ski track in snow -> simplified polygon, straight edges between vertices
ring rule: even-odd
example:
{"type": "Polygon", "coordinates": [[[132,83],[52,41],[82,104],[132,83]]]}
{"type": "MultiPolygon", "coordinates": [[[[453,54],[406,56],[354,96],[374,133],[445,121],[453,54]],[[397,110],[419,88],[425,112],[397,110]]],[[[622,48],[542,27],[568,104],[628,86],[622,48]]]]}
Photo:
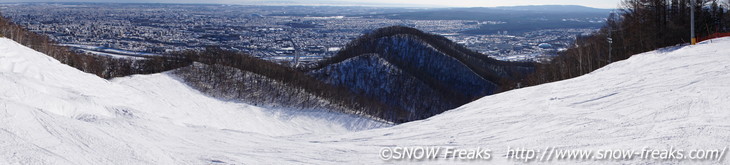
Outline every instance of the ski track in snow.
{"type": "MultiPolygon", "coordinates": [[[[245,104],[224,102],[203,95],[165,74],[142,75],[120,78],[109,81],[76,70],[48,57],[3,38],[0,42],[0,131],[0,164],[294,164],[475,163],[511,164],[518,163],[505,159],[507,147],[578,149],[630,149],[639,150],[643,148],[719,149],[730,143],[730,112],[728,108],[730,102],[730,48],[730,38],[718,39],[696,45],[667,48],[634,56],[627,60],[617,62],[586,75],[573,79],[520,89],[486,97],[431,118],[390,127],[352,116],[318,112],[301,112],[265,109],[245,104]],[[434,161],[418,162],[383,162],[378,155],[381,148],[394,146],[448,146],[468,149],[479,147],[492,149],[493,160],[485,162],[434,161]]],[[[672,161],[656,162],[648,160],[627,161],[552,161],[557,163],[604,164],[608,163],[655,164],[680,164],[672,161]]]]}

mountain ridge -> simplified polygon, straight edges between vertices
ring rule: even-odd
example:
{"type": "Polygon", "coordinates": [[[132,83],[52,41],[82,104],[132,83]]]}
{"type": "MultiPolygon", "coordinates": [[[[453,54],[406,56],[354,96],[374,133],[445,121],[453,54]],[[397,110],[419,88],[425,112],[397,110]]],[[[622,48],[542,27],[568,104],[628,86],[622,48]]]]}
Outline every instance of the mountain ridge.
{"type": "Polygon", "coordinates": [[[321,80],[333,85],[347,88],[356,93],[362,93],[387,104],[406,109],[410,114],[406,121],[416,120],[426,118],[484,96],[500,92],[500,88],[509,84],[513,80],[517,80],[531,71],[533,64],[529,63],[499,61],[482,54],[474,52],[441,36],[425,33],[417,29],[400,26],[393,26],[379,29],[364,35],[350,43],[336,55],[321,62],[307,70],[312,75],[321,80]],[[378,84],[398,84],[393,80],[371,75],[367,78],[363,77],[349,76],[368,72],[363,68],[374,68],[373,61],[381,61],[382,65],[398,68],[398,74],[407,78],[401,78],[398,82],[402,80],[417,81],[408,84],[424,84],[421,88],[391,85],[389,89],[378,87],[378,84]],[[424,90],[437,93],[431,98],[438,98],[439,101],[426,104],[420,108],[415,108],[408,106],[425,99],[416,94],[406,95],[389,93],[388,90],[397,90],[403,93],[420,93],[424,90]],[[381,59],[379,60],[365,59],[361,62],[347,62],[355,66],[346,66],[341,64],[349,60],[356,59],[362,56],[381,59]],[[370,82],[369,88],[358,85],[362,82],[370,82]],[[391,102],[390,100],[403,100],[398,103],[391,102]],[[364,70],[359,72],[355,70],[364,70]]]}
{"type": "Polygon", "coordinates": [[[595,8],[586,6],[576,5],[527,5],[523,6],[507,6],[493,7],[497,9],[510,10],[524,11],[543,12],[581,12],[602,13],[607,13],[615,9],[609,9],[595,8]]]}

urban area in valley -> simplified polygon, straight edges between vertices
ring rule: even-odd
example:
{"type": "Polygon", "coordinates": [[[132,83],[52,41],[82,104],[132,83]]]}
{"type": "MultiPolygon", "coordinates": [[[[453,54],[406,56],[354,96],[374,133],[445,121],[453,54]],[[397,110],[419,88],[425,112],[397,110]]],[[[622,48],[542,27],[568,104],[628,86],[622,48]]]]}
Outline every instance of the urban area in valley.
{"type": "Polygon", "coordinates": [[[553,55],[558,51],[570,47],[576,36],[589,34],[597,30],[604,21],[605,16],[592,19],[579,18],[561,20],[566,22],[579,21],[596,24],[596,26],[583,26],[528,30],[516,32],[508,30],[499,30],[481,33],[468,32],[487,26],[496,26],[511,23],[496,19],[485,18],[473,19],[449,19],[427,18],[410,19],[394,17],[397,13],[432,11],[428,9],[407,8],[350,7],[262,6],[212,5],[148,4],[105,4],[83,3],[21,3],[17,4],[0,4],[0,8],[5,16],[35,32],[46,34],[52,39],[77,51],[97,54],[123,57],[160,55],[167,52],[193,49],[197,50],[214,45],[225,49],[246,52],[257,57],[283,63],[291,61],[295,56],[299,56],[301,62],[314,62],[333,55],[349,42],[361,35],[378,28],[397,25],[413,27],[430,33],[442,35],[471,49],[501,60],[519,61],[544,59],[553,55]]]}

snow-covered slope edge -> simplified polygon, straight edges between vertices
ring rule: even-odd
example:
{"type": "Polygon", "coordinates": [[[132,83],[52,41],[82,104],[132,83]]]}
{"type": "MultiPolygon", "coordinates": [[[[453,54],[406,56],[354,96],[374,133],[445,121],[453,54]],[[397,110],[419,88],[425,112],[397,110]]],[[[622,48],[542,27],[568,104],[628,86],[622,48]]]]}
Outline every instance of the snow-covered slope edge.
{"type": "MultiPolygon", "coordinates": [[[[281,136],[339,133],[381,127],[385,124],[354,116],[316,111],[294,111],[265,109],[245,104],[224,102],[205,96],[166,74],[142,75],[116,79],[108,81],[65,65],[47,56],[5,38],[0,38],[0,101],[0,158],[0,164],[56,164],[175,164],[204,162],[217,155],[205,149],[216,150],[234,146],[225,138],[246,141],[260,137],[269,138],[281,136]],[[217,145],[222,147],[209,147],[217,145]]],[[[253,147],[266,146],[252,143],[253,147]]]]}
{"type": "MultiPolygon", "coordinates": [[[[722,38],[696,45],[672,47],[636,55],[626,60],[614,63],[592,73],[573,79],[526,88],[489,96],[425,120],[402,124],[391,128],[360,132],[319,140],[346,141],[357,141],[357,145],[374,147],[366,155],[378,156],[376,146],[448,146],[466,148],[492,148],[494,158],[491,162],[507,162],[506,156],[508,147],[526,147],[530,149],[543,149],[547,148],[599,150],[604,149],[641,150],[645,147],[656,149],[682,149],[686,151],[694,149],[722,149],[730,143],[730,95],[730,50],[730,38],[722,38]]],[[[628,163],[619,161],[589,161],[582,164],[628,163]]],[[[724,164],[719,162],[706,161],[705,163],[724,164]]],[[[567,163],[572,161],[553,161],[559,163],[567,163]]],[[[653,161],[637,159],[632,161],[653,161]]]]}

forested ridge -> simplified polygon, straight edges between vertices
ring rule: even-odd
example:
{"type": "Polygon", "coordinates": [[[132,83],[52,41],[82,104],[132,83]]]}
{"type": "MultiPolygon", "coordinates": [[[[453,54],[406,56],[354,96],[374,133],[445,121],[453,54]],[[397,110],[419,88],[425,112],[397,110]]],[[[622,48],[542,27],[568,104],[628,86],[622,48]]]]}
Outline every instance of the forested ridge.
{"type": "Polygon", "coordinates": [[[414,28],[399,26],[393,26],[378,29],[354,40],[334,56],[322,61],[315,66],[305,70],[319,79],[330,84],[350,89],[352,91],[383,102],[388,105],[402,108],[410,113],[405,121],[423,119],[457,107],[482,97],[503,91],[502,86],[521,80],[523,76],[533,71],[533,63],[499,61],[491,58],[486,55],[470,50],[442,36],[426,33],[414,28]]]}
{"type": "Polygon", "coordinates": [[[171,54],[174,58],[184,59],[188,63],[203,63],[207,67],[193,66],[177,69],[171,73],[180,77],[195,88],[213,96],[222,97],[226,95],[228,100],[240,101],[258,105],[300,109],[323,108],[335,111],[366,116],[372,118],[390,121],[405,115],[403,110],[385,105],[372,99],[355,94],[344,88],[330,85],[322,82],[298,70],[254,57],[247,54],[229,51],[213,47],[200,51],[184,51],[171,54]],[[249,91],[256,91],[259,93],[241,93],[245,88],[249,91]],[[257,95],[258,99],[252,100],[250,95],[257,95]],[[256,85],[256,89],[247,86],[256,85]],[[233,92],[236,96],[230,96],[233,92]]]}
{"type": "MultiPolygon", "coordinates": [[[[597,32],[589,36],[578,37],[573,47],[562,52],[548,63],[538,64],[535,72],[518,83],[524,86],[532,86],[571,78],[586,74],[614,62],[627,59],[633,55],[669,46],[690,43],[690,14],[691,8],[695,7],[695,27],[697,37],[707,36],[714,33],[730,32],[730,15],[727,10],[727,6],[730,6],[730,1],[710,0],[697,0],[693,5],[691,0],[622,0],[620,9],[609,17],[606,24],[597,32]],[[610,38],[613,43],[608,43],[610,38]]],[[[518,86],[514,83],[513,87],[518,86]]]]}

